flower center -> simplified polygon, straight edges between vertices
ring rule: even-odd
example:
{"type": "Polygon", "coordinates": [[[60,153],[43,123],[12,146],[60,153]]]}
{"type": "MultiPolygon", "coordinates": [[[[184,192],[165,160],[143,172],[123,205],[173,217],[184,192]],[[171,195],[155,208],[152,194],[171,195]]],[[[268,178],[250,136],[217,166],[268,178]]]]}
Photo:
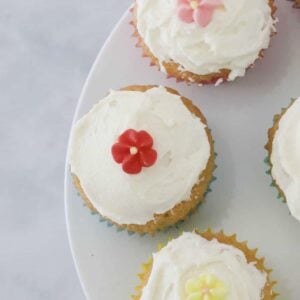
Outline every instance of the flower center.
{"type": "Polygon", "coordinates": [[[199,4],[198,0],[191,0],[190,3],[191,8],[194,10],[198,9],[199,5],[199,4]]]}
{"type": "Polygon", "coordinates": [[[130,147],[130,154],[132,155],[136,155],[138,152],[138,148],[136,147],[130,147]]]}
{"type": "Polygon", "coordinates": [[[209,295],[210,293],[210,288],[206,287],[207,288],[203,288],[202,293],[205,295],[209,295]]]}

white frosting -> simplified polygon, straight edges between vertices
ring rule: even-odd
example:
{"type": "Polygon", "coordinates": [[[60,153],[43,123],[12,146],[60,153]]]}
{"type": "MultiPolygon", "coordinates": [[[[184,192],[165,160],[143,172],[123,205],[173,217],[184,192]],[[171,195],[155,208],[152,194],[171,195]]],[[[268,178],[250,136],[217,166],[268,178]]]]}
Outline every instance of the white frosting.
{"type": "Polygon", "coordinates": [[[283,192],[292,215],[300,221],[300,97],[292,105],[284,114],[280,120],[278,129],[274,137],[271,157],[272,169],[272,176],[283,192]]]}
{"type": "Polygon", "coordinates": [[[223,0],[224,8],[216,10],[212,21],[207,27],[203,28],[195,23],[188,24],[180,20],[177,15],[177,0],[137,0],[137,28],[139,33],[150,50],[160,62],[167,62],[172,60],[181,65],[183,71],[188,71],[198,74],[203,75],[216,72],[223,68],[231,70],[229,80],[233,80],[238,76],[243,76],[246,70],[259,56],[260,50],[268,48],[271,34],[275,30],[274,26],[275,22],[271,14],[271,9],[267,0],[223,0]]]}
{"type": "Polygon", "coordinates": [[[210,154],[210,146],[204,124],[185,107],[179,96],[170,93],[163,87],[149,89],[147,92],[127,91],[113,91],[99,103],[75,125],[71,142],[70,157],[71,172],[78,176],[85,193],[97,210],[104,216],[120,224],[144,224],[154,219],[154,215],[166,212],[182,201],[190,198],[191,190],[199,176],[205,170],[210,154]],[[111,152],[111,148],[121,134],[126,130],[131,128],[137,130],[146,130],[154,138],[154,148],[158,154],[157,162],[151,167],[143,168],[142,172],[136,175],[130,175],[123,172],[121,166],[114,161],[111,152]]]}
{"type": "Polygon", "coordinates": [[[209,241],[194,233],[185,233],[178,238],[168,243],[168,245],[158,252],[153,255],[153,265],[150,277],[146,285],[143,290],[141,300],[186,300],[185,287],[185,283],[190,279],[196,276],[210,274],[217,277],[224,282],[228,289],[228,296],[223,300],[261,300],[262,291],[266,283],[267,274],[261,272],[252,264],[248,263],[243,252],[232,246],[220,243],[217,240],[209,241]]]}

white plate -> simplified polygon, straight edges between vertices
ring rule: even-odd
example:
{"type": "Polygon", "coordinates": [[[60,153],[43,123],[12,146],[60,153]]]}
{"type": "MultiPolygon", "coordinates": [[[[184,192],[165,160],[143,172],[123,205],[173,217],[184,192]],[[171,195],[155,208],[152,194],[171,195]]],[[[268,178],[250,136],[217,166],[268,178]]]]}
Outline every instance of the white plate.
{"type": "MultiPolygon", "coordinates": [[[[267,166],[263,163],[266,153],[264,146],[267,140],[267,129],[271,126],[273,115],[289,104],[289,99],[300,95],[300,10],[292,9],[291,2],[278,1],[279,10],[277,15],[280,19],[278,26],[278,35],[273,38],[271,46],[262,62],[258,62],[254,69],[250,70],[244,78],[217,87],[213,86],[200,87],[177,83],[172,79],[168,79],[154,67],[149,67],[149,60],[141,57],[141,50],[134,47],[136,41],[131,35],[133,31],[129,23],[130,13],[126,12],[101,51],[89,76],[78,105],[74,121],[85,113],[112,88],[116,89],[133,84],[159,84],[173,87],[195,102],[206,115],[216,141],[217,161],[218,167],[215,173],[218,179],[213,184],[207,200],[193,216],[179,227],[183,230],[191,230],[195,227],[202,229],[210,227],[216,230],[223,228],[227,233],[237,233],[240,239],[249,241],[250,246],[259,248],[261,254],[267,258],[267,265],[274,269],[273,277],[279,281],[277,289],[282,295],[280,299],[299,300],[300,290],[300,224],[290,216],[286,205],[278,201],[276,190],[270,187],[271,177],[265,173],[267,166]]],[[[140,264],[150,256],[160,241],[166,241],[167,237],[177,233],[176,228],[152,237],[135,235],[129,236],[127,232],[119,232],[113,227],[107,227],[105,223],[99,222],[99,217],[90,213],[73,187],[67,165],[66,169],[65,194],[67,223],[72,251],[82,285],[89,300],[112,300],[129,299],[138,281],[136,274],[140,269],[140,264]]]]}

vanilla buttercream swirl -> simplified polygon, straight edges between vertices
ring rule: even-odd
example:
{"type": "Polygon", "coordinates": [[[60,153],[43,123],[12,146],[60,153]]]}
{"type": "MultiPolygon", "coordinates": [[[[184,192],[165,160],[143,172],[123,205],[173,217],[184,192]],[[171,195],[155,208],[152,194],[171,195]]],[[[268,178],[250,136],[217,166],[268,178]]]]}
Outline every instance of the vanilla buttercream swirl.
{"type": "Polygon", "coordinates": [[[272,16],[272,11],[268,0],[224,0],[222,8],[215,10],[213,20],[205,27],[200,27],[195,22],[191,23],[182,22],[177,15],[177,0],[137,0],[137,28],[140,35],[151,52],[158,59],[163,70],[163,62],[174,62],[179,64],[183,71],[189,71],[196,74],[204,75],[217,72],[222,69],[226,69],[230,70],[229,80],[233,80],[238,76],[243,76],[247,68],[253,64],[255,60],[259,57],[262,50],[268,48],[271,36],[275,29],[275,20],[272,16]]]}
{"type": "MultiPolygon", "coordinates": [[[[192,278],[198,277],[207,279],[208,274],[217,282],[206,285],[210,288],[217,284],[222,288],[219,295],[223,300],[261,300],[265,283],[266,285],[267,275],[257,269],[253,263],[248,263],[244,253],[240,250],[230,245],[220,243],[216,240],[209,241],[194,233],[184,233],[178,238],[168,243],[168,245],[158,252],[153,255],[153,263],[151,273],[147,283],[142,292],[141,300],[186,300],[190,296],[186,289],[186,282],[192,278]]],[[[209,299],[215,299],[211,297],[209,299]]]]}

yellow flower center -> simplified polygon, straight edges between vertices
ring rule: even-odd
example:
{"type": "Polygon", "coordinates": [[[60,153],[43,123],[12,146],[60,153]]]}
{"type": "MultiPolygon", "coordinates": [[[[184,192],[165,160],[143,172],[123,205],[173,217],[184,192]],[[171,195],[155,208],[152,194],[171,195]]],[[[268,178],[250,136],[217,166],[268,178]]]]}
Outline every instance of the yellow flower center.
{"type": "Polygon", "coordinates": [[[199,2],[196,0],[191,0],[190,3],[191,8],[194,10],[198,9],[199,5],[199,2]]]}
{"type": "Polygon", "coordinates": [[[137,154],[138,152],[138,151],[137,147],[130,147],[130,154],[133,155],[137,154]]]}
{"type": "Polygon", "coordinates": [[[203,274],[195,278],[190,279],[186,282],[185,289],[187,295],[186,300],[226,300],[228,293],[228,288],[225,283],[215,276],[210,274],[203,274]]]}

